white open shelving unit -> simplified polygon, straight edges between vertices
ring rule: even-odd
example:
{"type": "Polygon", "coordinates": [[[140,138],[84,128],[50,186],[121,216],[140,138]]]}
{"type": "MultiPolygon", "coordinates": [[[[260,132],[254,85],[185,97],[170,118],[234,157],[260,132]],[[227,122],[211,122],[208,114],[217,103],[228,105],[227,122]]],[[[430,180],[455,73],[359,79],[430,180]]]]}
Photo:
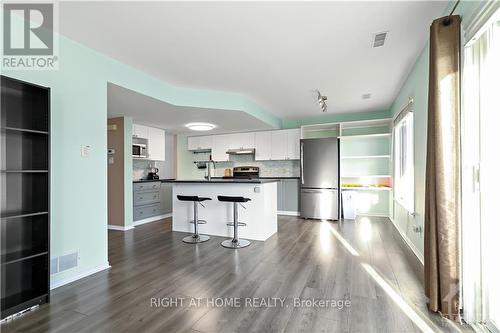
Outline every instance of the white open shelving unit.
{"type": "Polygon", "coordinates": [[[311,138],[334,137],[340,138],[341,190],[345,193],[350,195],[355,192],[359,201],[363,201],[360,207],[366,206],[367,208],[356,208],[358,215],[390,216],[392,209],[392,118],[322,124],[308,125],[301,127],[301,138],[306,139],[311,138]]]}

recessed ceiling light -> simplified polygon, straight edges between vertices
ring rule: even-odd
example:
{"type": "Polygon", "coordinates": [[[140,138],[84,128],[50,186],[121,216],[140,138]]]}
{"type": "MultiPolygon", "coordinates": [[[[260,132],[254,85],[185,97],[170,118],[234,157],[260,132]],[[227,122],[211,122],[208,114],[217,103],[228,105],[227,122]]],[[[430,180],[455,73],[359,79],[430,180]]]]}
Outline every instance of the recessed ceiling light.
{"type": "Polygon", "coordinates": [[[191,130],[196,131],[208,131],[213,129],[217,126],[216,125],[208,123],[204,123],[198,122],[200,123],[189,123],[185,125],[185,126],[191,130]]]}

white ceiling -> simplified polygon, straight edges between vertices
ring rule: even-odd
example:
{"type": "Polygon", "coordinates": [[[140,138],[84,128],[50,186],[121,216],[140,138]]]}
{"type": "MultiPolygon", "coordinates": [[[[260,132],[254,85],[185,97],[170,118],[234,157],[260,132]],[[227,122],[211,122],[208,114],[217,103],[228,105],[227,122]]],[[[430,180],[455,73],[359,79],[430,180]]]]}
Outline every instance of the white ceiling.
{"type": "Polygon", "coordinates": [[[108,110],[108,117],[123,116],[129,116],[133,118],[134,123],[142,124],[164,129],[168,132],[174,134],[190,134],[195,135],[236,132],[256,130],[271,129],[270,125],[242,111],[232,110],[211,109],[176,106],[144,95],[128,89],[109,83],[108,84],[107,92],[108,110]],[[186,128],[184,125],[191,122],[207,122],[217,125],[215,129],[208,132],[193,131],[186,128]]]}
{"type": "Polygon", "coordinates": [[[316,88],[328,97],[328,113],[358,112],[386,109],[391,105],[407,75],[426,42],[431,21],[442,14],[447,5],[446,1],[352,2],[60,2],[60,29],[63,34],[98,51],[176,85],[183,86],[237,92],[247,96],[280,118],[294,118],[321,115],[311,91],[316,88]],[[373,49],[371,45],[374,33],[389,31],[385,47],[373,49]],[[363,100],[360,95],[371,92],[371,99],[363,100]]]}

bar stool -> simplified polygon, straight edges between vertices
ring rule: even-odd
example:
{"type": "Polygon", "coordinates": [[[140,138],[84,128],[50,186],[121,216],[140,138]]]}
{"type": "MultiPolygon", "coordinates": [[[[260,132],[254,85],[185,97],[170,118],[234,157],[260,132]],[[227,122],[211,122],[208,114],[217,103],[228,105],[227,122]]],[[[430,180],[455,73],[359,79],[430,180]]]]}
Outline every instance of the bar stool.
{"type": "Polygon", "coordinates": [[[233,203],[233,215],[234,213],[233,223],[228,223],[227,226],[233,226],[234,234],[232,239],[225,240],[220,244],[224,247],[234,249],[242,248],[250,245],[251,242],[245,239],[239,239],[238,234],[238,226],[246,226],[246,223],[240,222],[238,220],[238,205],[240,205],[246,209],[242,204],[252,200],[249,198],[233,196],[218,196],[218,200],[222,202],[229,202],[233,203]]]}
{"type": "Polygon", "coordinates": [[[194,219],[189,222],[194,224],[194,234],[185,237],[181,240],[186,243],[191,243],[191,244],[204,242],[209,240],[211,238],[207,235],[200,235],[198,232],[198,228],[199,224],[206,224],[207,222],[206,220],[198,219],[198,204],[205,207],[202,203],[203,201],[212,200],[211,198],[205,197],[191,196],[177,195],[178,200],[183,201],[188,201],[193,202],[194,212],[194,219]]]}

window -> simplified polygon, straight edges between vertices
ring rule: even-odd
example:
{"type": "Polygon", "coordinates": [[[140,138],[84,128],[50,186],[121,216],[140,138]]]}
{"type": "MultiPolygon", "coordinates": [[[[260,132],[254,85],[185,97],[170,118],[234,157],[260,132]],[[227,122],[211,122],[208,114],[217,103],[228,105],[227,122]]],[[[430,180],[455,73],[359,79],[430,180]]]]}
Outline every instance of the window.
{"type": "Polygon", "coordinates": [[[500,225],[498,221],[498,190],[500,186],[500,161],[498,157],[500,134],[498,127],[500,123],[500,100],[498,96],[500,84],[500,8],[482,27],[465,47],[463,91],[462,130],[462,265],[463,297],[464,318],[472,326],[485,324],[492,332],[499,331],[500,325],[500,268],[498,264],[500,225]]]}
{"type": "Polygon", "coordinates": [[[409,111],[410,105],[402,111],[396,119],[394,130],[395,141],[394,154],[395,168],[394,172],[395,178],[395,200],[401,205],[410,213],[414,213],[414,166],[413,147],[414,143],[413,124],[413,112],[409,111]]]}

